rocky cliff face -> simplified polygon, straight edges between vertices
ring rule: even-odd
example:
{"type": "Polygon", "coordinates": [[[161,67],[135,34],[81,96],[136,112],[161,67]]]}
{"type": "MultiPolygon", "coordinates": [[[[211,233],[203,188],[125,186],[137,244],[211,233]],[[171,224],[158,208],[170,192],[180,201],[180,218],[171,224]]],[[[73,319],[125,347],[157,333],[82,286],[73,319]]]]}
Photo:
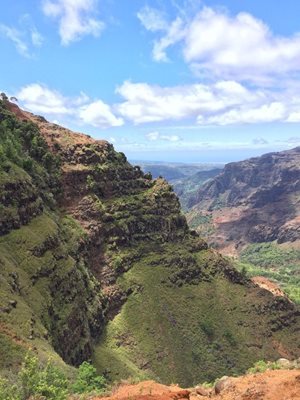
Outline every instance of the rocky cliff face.
{"type": "Polygon", "coordinates": [[[277,241],[279,243],[298,241],[300,237],[300,147],[292,150],[267,154],[261,157],[254,158],[241,162],[227,164],[223,172],[199,190],[193,201],[194,207],[189,216],[191,222],[198,217],[199,221],[209,223],[211,228],[208,232],[209,241],[219,248],[229,248],[234,244],[238,249],[249,243],[277,241]],[[199,218],[200,214],[205,218],[199,218]]]}
{"type": "Polygon", "coordinates": [[[265,354],[269,359],[287,355],[293,358],[299,355],[299,310],[286,299],[277,299],[268,292],[259,288],[239,273],[222,257],[208,248],[206,243],[188,228],[177,198],[168,184],[162,179],[155,180],[128,163],[124,154],[115,152],[112,145],[104,141],[96,141],[87,136],[74,133],[17,108],[8,103],[1,103],[0,121],[2,132],[0,154],[1,221],[0,254],[1,276],[0,307],[0,369],[6,369],[18,364],[24,352],[31,346],[43,357],[51,354],[59,360],[59,356],[67,363],[77,365],[91,356],[99,371],[114,379],[136,376],[155,377],[167,382],[176,381],[187,385],[202,379],[212,379],[229,371],[242,371],[265,354]],[[8,140],[14,140],[18,152],[12,155],[8,140]],[[10,362],[4,355],[11,353],[10,362]]]}

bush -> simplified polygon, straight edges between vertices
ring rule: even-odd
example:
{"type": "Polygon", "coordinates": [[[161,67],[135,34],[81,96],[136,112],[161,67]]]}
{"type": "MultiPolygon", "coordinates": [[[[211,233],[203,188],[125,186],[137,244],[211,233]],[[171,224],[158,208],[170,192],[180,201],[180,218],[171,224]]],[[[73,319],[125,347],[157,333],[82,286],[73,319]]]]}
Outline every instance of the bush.
{"type": "Polygon", "coordinates": [[[253,367],[247,370],[248,375],[249,374],[260,373],[267,371],[265,370],[273,370],[280,369],[280,365],[276,362],[266,362],[262,360],[260,360],[256,362],[253,367]]]}
{"type": "Polygon", "coordinates": [[[30,354],[26,356],[19,375],[21,396],[22,399],[27,399],[31,396],[42,396],[50,400],[63,400],[67,399],[68,392],[67,385],[67,380],[60,370],[58,370],[49,360],[45,367],[41,367],[39,363],[38,358],[30,354]]]}
{"type": "Polygon", "coordinates": [[[106,380],[103,376],[99,376],[97,373],[96,368],[87,362],[83,362],[79,368],[77,377],[75,382],[72,387],[74,393],[83,394],[81,393],[86,393],[86,394],[94,392],[98,393],[102,391],[106,388],[106,380]]]}
{"type": "Polygon", "coordinates": [[[90,364],[85,362],[79,367],[77,376],[74,384],[70,387],[66,378],[62,372],[49,360],[46,365],[41,365],[37,357],[30,353],[28,353],[25,358],[20,371],[14,384],[8,380],[0,377],[0,400],[26,400],[30,399],[43,400],[66,400],[71,391],[77,394],[101,394],[106,387],[106,379],[102,376],[98,375],[95,368],[90,364]]]}

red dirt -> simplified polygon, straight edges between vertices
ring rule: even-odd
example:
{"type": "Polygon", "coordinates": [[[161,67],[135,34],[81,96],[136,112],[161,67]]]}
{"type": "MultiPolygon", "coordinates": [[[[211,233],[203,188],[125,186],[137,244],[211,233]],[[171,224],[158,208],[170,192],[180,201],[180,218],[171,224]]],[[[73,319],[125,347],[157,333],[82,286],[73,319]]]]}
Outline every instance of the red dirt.
{"type": "Polygon", "coordinates": [[[72,131],[61,126],[57,124],[53,123],[47,121],[43,118],[23,110],[18,107],[18,105],[11,102],[6,103],[8,109],[15,114],[18,119],[30,121],[34,123],[39,127],[40,131],[50,148],[52,147],[55,142],[58,143],[63,147],[67,147],[71,145],[77,144],[81,145],[90,144],[96,143],[105,145],[108,142],[104,140],[96,140],[88,135],[81,133],[72,131]]]}
{"type": "Polygon", "coordinates": [[[177,386],[167,386],[157,383],[153,381],[145,381],[134,385],[122,384],[116,390],[110,397],[98,398],[92,399],[95,400],[136,400],[178,400],[189,399],[190,394],[190,390],[182,389],[177,386]]]}
{"type": "Polygon", "coordinates": [[[177,386],[167,386],[156,383],[152,381],[147,381],[134,385],[122,384],[110,397],[94,398],[93,400],[172,400],[188,399],[193,400],[199,399],[232,400],[300,400],[300,370],[278,370],[274,371],[267,371],[263,373],[247,375],[236,378],[227,378],[224,389],[219,394],[215,394],[213,390],[204,390],[191,389],[182,389],[177,386]]]}
{"type": "Polygon", "coordinates": [[[18,107],[19,106],[11,102],[9,102],[7,100],[6,105],[7,107],[10,112],[14,113],[17,117],[18,118],[22,120],[30,120],[30,119],[26,112],[25,112],[18,107]]]}
{"type": "Polygon", "coordinates": [[[256,276],[252,278],[252,281],[260,287],[269,291],[275,296],[279,296],[286,297],[286,295],[280,288],[277,284],[264,277],[260,276],[256,276]]]}
{"type": "Polygon", "coordinates": [[[267,371],[264,373],[244,376],[237,378],[231,378],[228,387],[218,395],[211,397],[217,400],[277,400],[300,400],[300,370],[281,370],[279,371],[267,371]]]}

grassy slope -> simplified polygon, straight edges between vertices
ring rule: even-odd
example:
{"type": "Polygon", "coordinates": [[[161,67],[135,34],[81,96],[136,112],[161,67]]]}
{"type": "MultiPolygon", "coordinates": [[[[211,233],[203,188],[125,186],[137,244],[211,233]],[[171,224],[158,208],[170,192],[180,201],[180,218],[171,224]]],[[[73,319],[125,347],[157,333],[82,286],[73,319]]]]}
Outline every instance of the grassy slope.
{"type": "Polygon", "coordinates": [[[54,198],[60,190],[58,179],[59,175],[58,159],[49,153],[47,145],[34,124],[16,119],[14,115],[7,111],[4,103],[0,101],[0,288],[0,371],[13,370],[18,367],[28,349],[35,349],[43,360],[51,356],[64,368],[68,369],[53,348],[63,355],[66,348],[68,352],[68,361],[82,352],[90,340],[89,325],[90,321],[95,319],[95,313],[101,313],[100,297],[93,288],[98,286],[90,276],[83,261],[78,256],[78,248],[83,232],[78,223],[71,218],[61,215],[54,198]],[[82,325],[80,342],[74,339],[76,333],[71,337],[69,325],[76,322],[76,313],[81,320],[82,325]],[[69,343],[63,343],[64,336],[69,343]]]}
{"type": "MultiPolygon", "coordinates": [[[[101,340],[95,351],[94,362],[100,372],[107,373],[110,379],[127,378],[131,376],[138,378],[154,378],[165,383],[177,382],[186,386],[206,380],[211,380],[228,373],[237,374],[245,370],[259,358],[277,358],[268,335],[271,327],[270,320],[276,315],[270,309],[267,316],[263,311],[258,315],[257,310],[262,309],[272,297],[263,290],[257,298],[257,292],[242,285],[232,283],[218,273],[213,278],[214,272],[207,266],[218,262],[210,251],[203,251],[193,254],[197,262],[195,270],[205,269],[210,281],[197,281],[172,284],[169,279],[179,270],[177,265],[163,265],[168,258],[172,260],[175,256],[190,257],[190,252],[175,245],[165,245],[156,250],[156,253],[146,256],[132,267],[120,280],[121,286],[134,288],[133,292],[117,317],[109,323],[101,340]]],[[[276,338],[284,346],[296,339],[296,334],[286,337],[284,330],[276,338]]]]}
{"type": "MultiPolygon", "coordinates": [[[[280,316],[289,326],[289,311],[284,303],[277,307],[270,293],[235,283],[224,277],[224,261],[211,251],[199,250],[198,239],[187,231],[184,218],[180,215],[178,201],[167,184],[162,181],[146,182],[144,178],[133,178],[128,182],[128,175],[133,172],[123,156],[110,149],[113,162],[105,164],[108,156],[103,154],[100,167],[92,162],[92,176],[81,183],[86,201],[86,184],[94,193],[95,201],[100,209],[92,224],[103,223],[102,235],[106,232],[105,243],[96,256],[106,255],[110,260],[108,267],[115,268],[119,284],[129,296],[120,313],[109,323],[95,352],[94,361],[100,372],[107,371],[111,379],[132,376],[154,376],[165,382],[175,381],[187,385],[203,380],[209,380],[229,372],[234,373],[244,370],[259,358],[278,358],[275,342],[283,348],[288,347],[292,352],[297,350],[296,324],[289,329],[281,327],[280,316]],[[98,171],[102,164],[106,165],[108,174],[98,171]],[[99,199],[106,190],[107,197],[103,204],[99,199]],[[98,213],[107,218],[104,222],[99,218],[98,213]]],[[[11,127],[4,126],[3,133],[10,132],[8,139],[1,144],[0,183],[16,197],[9,203],[16,216],[14,221],[20,228],[2,236],[0,240],[1,287],[0,298],[1,370],[16,367],[27,347],[35,347],[43,358],[50,354],[59,360],[51,345],[70,362],[74,363],[90,356],[89,347],[103,326],[100,288],[89,272],[83,255],[85,250],[79,248],[83,232],[75,221],[62,215],[55,202],[51,190],[52,169],[56,162],[47,156],[47,150],[33,127],[11,120],[11,127]],[[33,193],[26,196],[26,204],[38,200],[42,203],[42,208],[33,209],[31,220],[22,224],[23,196],[16,189],[23,180],[33,193]],[[15,187],[5,187],[6,175],[14,177],[16,173],[15,187]],[[17,153],[11,155],[10,138],[16,141],[17,153]],[[35,133],[25,140],[23,134],[29,132],[35,133]]],[[[83,151],[92,158],[96,153],[91,147],[83,151]]],[[[90,205],[86,211],[80,215],[90,221],[90,205]]],[[[10,211],[5,208],[2,217],[5,222],[10,211]]],[[[76,174],[72,183],[78,183],[76,174]]]]}
{"type": "MultiPolygon", "coordinates": [[[[4,348],[1,342],[0,348],[1,354],[0,369],[11,368],[18,365],[29,348],[37,347],[41,350],[41,354],[46,359],[49,355],[58,359],[57,355],[46,339],[48,332],[45,325],[42,321],[42,316],[47,319],[47,311],[46,304],[50,302],[47,278],[41,279],[33,287],[31,278],[37,271],[49,268],[53,262],[53,255],[49,250],[41,257],[35,257],[32,253],[33,249],[41,245],[51,236],[57,235],[57,225],[49,216],[41,215],[33,220],[30,224],[1,237],[0,242],[1,283],[0,304],[7,306],[11,300],[17,301],[17,306],[8,312],[2,312],[0,316],[2,334],[1,339],[7,344],[4,348]]],[[[63,269],[68,265],[66,259],[61,267],[63,269]]]]}

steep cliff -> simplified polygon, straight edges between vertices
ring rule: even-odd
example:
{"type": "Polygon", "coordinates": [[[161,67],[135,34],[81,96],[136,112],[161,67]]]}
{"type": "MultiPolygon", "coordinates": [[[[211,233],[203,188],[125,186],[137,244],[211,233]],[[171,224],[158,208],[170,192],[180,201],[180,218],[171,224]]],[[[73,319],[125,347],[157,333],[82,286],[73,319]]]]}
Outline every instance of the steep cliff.
{"type": "Polygon", "coordinates": [[[152,180],[137,167],[130,166],[123,153],[117,153],[109,143],[71,132],[40,117],[21,111],[18,107],[6,102],[0,102],[1,146],[0,180],[1,212],[0,263],[1,267],[0,320],[1,369],[6,370],[18,365],[22,354],[31,346],[43,357],[51,354],[74,366],[91,357],[99,371],[114,379],[136,376],[155,377],[165,382],[175,381],[186,385],[232,372],[243,371],[259,358],[297,357],[300,353],[298,332],[300,328],[299,311],[289,300],[275,298],[272,294],[259,288],[237,271],[193,232],[188,229],[185,217],[181,214],[178,199],[164,179],[152,180]]]}
{"type": "Polygon", "coordinates": [[[267,154],[263,156],[239,162],[227,164],[220,174],[201,188],[190,204],[194,207],[188,217],[191,224],[206,233],[210,243],[214,243],[216,247],[222,249],[227,248],[233,252],[232,245],[239,249],[249,243],[270,242],[275,240],[279,243],[299,241],[300,235],[300,147],[292,150],[267,154]]]}

